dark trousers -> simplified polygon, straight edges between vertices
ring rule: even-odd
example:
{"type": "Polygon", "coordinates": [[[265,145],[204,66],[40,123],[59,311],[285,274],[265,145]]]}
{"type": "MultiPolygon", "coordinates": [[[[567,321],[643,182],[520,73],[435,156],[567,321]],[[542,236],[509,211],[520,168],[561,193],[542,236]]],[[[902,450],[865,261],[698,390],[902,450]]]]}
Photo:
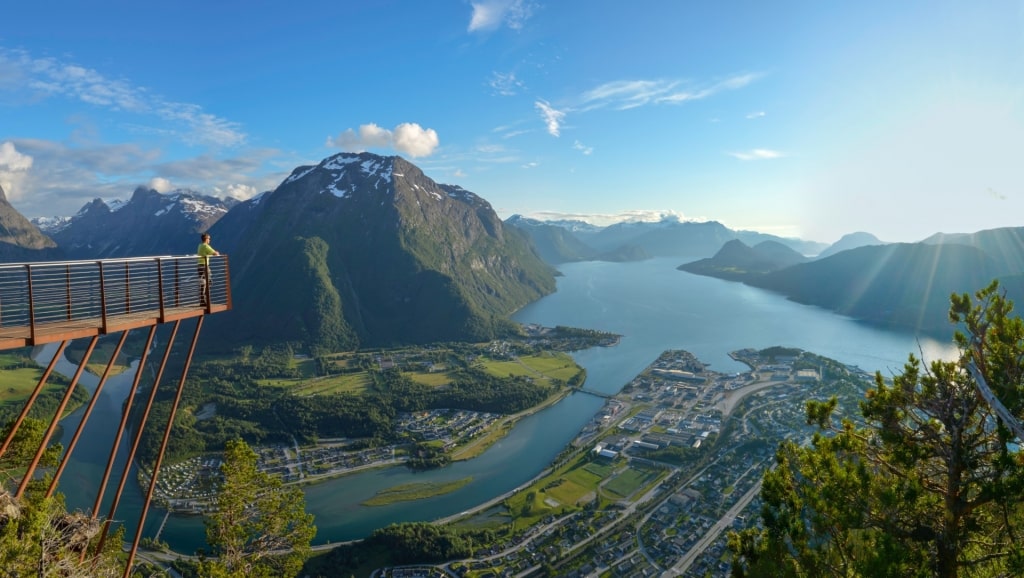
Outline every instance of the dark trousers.
{"type": "Polygon", "coordinates": [[[208,265],[199,264],[197,267],[197,274],[200,284],[200,305],[205,306],[209,303],[210,291],[210,274],[208,265]]]}

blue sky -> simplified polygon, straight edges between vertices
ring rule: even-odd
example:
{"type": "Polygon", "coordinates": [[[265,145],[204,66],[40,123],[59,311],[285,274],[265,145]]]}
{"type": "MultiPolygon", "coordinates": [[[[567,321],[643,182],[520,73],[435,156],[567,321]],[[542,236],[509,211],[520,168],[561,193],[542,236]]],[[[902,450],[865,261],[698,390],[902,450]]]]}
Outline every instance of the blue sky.
{"type": "Polygon", "coordinates": [[[503,218],[516,213],[544,218],[577,217],[600,223],[670,213],[685,219],[718,220],[729,226],[832,243],[847,232],[868,231],[887,241],[915,241],[932,234],[1024,225],[1024,5],[1021,1],[763,2],[657,0],[633,2],[594,0],[175,1],[171,2],[39,0],[5,5],[0,35],[0,183],[13,205],[28,217],[72,214],[94,197],[127,199],[137,185],[243,198],[275,188],[292,169],[347,149],[402,155],[438,182],[457,184],[488,199],[503,218]]]}

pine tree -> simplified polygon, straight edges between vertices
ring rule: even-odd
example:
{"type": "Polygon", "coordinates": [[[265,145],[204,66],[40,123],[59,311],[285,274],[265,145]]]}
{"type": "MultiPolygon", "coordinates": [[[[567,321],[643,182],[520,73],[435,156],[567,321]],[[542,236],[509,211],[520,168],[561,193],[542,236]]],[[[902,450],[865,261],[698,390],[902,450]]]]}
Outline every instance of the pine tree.
{"type": "MultiPolygon", "coordinates": [[[[121,576],[124,562],[120,552],[120,538],[107,542],[112,546],[97,555],[91,550],[101,527],[101,522],[81,513],[67,512],[61,494],[45,497],[49,477],[33,480],[20,498],[6,491],[21,479],[40,445],[47,425],[42,421],[29,418],[23,422],[0,462],[0,576],[18,576],[61,577],[65,578],[121,576]]],[[[48,447],[40,459],[40,467],[55,466],[63,449],[58,443],[48,447]]],[[[13,421],[0,431],[0,440],[5,440],[12,427],[13,421]]]]}
{"type": "Polygon", "coordinates": [[[224,479],[217,500],[217,510],[206,517],[207,542],[216,558],[206,559],[202,565],[202,575],[216,577],[276,577],[297,575],[310,552],[310,543],[316,532],[312,515],[306,513],[303,493],[296,487],[285,487],[280,479],[257,469],[257,453],[241,440],[227,442],[221,471],[224,479]]]}
{"type": "Polygon", "coordinates": [[[1024,574],[1024,550],[1021,546],[1024,461],[1011,431],[979,394],[978,381],[986,381],[1014,416],[1022,416],[1022,361],[1024,357],[1024,322],[1010,315],[1013,307],[994,283],[974,296],[953,296],[950,318],[966,330],[955,334],[960,356],[954,361],[934,361],[926,366],[911,354],[902,372],[888,384],[879,373],[861,406],[859,420],[835,418],[836,400],[808,403],[808,420],[821,428],[806,447],[790,441],[778,448],[775,468],[766,474],[762,488],[762,527],[730,535],[730,548],[734,555],[733,576],[749,576],[999,576],[1024,574]]]}

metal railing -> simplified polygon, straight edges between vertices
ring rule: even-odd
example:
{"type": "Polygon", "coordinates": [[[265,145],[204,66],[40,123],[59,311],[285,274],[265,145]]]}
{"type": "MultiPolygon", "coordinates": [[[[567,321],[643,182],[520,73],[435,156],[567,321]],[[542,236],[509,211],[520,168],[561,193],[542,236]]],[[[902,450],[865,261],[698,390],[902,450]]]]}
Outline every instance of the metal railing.
{"type": "Polygon", "coordinates": [[[228,260],[226,256],[209,256],[209,286],[203,283],[197,256],[162,256],[156,257],[78,261],[0,264],[0,339],[25,339],[28,346],[67,338],[69,332],[104,334],[131,326],[159,323],[232,308],[228,260]]]}

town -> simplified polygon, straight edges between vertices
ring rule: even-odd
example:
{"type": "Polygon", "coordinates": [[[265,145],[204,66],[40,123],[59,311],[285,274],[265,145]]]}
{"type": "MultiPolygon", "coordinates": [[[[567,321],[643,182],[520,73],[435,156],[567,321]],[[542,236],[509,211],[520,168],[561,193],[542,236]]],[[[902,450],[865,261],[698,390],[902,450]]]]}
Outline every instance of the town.
{"type": "MultiPolygon", "coordinates": [[[[854,407],[872,378],[860,370],[798,350],[773,349],[735,351],[731,357],[750,366],[748,373],[722,374],[710,371],[686,351],[667,351],[609,401],[575,441],[567,456],[503,503],[510,512],[523,511],[521,496],[546,496],[529,508],[536,522],[502,542],[493,544],[474,558],[441,565],[377,569],[375,576],[457,576],[470,578],[557,575],[573,577],[624,576],[727,576],[728,562],[725,553],[726,532],[756,522],[761,473],[772,464],[775,445],[785,438],[808,438],[812,431],[805,421],[804,401],[838,396],[840,407],[854,407]]],[[[472,524],[472,514],[460,522],[472,524]]]]}
{"type": "MultiPolygon", "coordinates": [[[[804,407],[806,400],[839,397],[839,407],[855,407],[871,378],[860,370],[797,349],[777,348],[735,351],[730,355],[750,369],[739,373],[716,373],[687,351],[667,350],[607,402],[556,461],[529,483],[500,499],[442,522],[470,526],[498,511],[511,522],[510,530],[469,559],[435,565],[377,569],[375,576],[457,576],[469,578],[540,575],[545,571],[574,577],[727,575],[726,532],[756,522],[761,474],[772,464],[775,446],[785,438],[808,439],[813,429],[806,425],[804,407]]],[[[403,463],[409,458],[402,443],[372,448],[361,447],[359,440],[325,439],[312,446],[280,444],[258,448],[260,468],[293,484],[403,463]]],[[[505,416],[493,413],[444,409],[402,414],[397,421],[398,438],[428,441],[453,452],[491,434],[505,416]]],[[[157,501],[171,513],[200,514],[210,508],[217,491],[220,459],[202,455],[170,467],[158,479],[157,501]]],[[[502,341],[490,344],[488,356],[516,358],[515,348],[502,341]]],[[[377,363],[395,363],[394,357],[379,356],[377,363]]],[[[589,395],[585,388],[574,395],[589,395]]]]}

